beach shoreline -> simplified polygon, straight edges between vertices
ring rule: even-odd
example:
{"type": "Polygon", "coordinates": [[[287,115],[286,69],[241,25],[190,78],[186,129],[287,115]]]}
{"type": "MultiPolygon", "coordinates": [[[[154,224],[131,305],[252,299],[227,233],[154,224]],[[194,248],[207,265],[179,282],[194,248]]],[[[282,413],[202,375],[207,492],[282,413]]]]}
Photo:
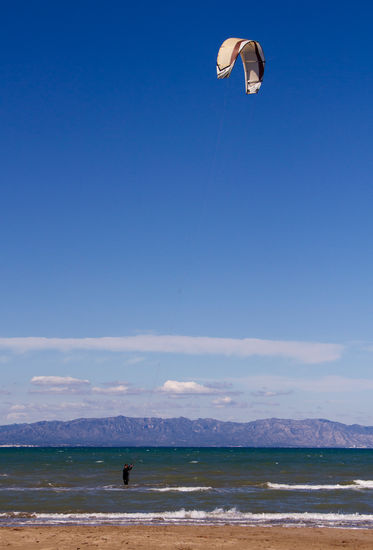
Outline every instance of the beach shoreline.
{"type": "Polygon", "coordinates": [[[321,550],[344,548],[349,549],[370,550],[373,546],[373,530],[307,527],[251,527],[226,525],[222,526],[138,526],[54,526],[0,527],[0,548],[37,550],[35,549],[82,550],[105,548],[115,550],[121,548],[143,550],[200,550],[208,548],[223,550],[245,550],[249,549],[264,550],[296,550],[300,549],[321,550]]]}

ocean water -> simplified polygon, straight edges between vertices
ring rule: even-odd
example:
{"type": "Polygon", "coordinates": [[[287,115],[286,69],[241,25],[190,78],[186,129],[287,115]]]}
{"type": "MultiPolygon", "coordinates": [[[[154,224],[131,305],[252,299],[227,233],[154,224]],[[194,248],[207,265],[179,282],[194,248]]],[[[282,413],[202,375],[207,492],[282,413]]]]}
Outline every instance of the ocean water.
{"type": "Polygon", "coordinates": [[[373,449],[284,449],[216,448],[61,448],[0,448],[0,525],[87,524],[223,524],[260,525],[293,525],[373,528],[373,449]],[[129,485],[124,487],[122,481],[122,467],[125,462],[134,464],[129,485]]]}

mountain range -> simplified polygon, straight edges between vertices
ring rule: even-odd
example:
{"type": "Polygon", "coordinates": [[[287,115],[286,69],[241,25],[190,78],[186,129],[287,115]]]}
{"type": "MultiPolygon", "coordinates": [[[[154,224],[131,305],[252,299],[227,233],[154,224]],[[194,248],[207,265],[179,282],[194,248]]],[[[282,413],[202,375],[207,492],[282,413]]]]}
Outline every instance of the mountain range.
{"type": "Polygon", "coordinates": [[[254,447],[345,447],[373,448],[373,428],[359,425],[348,425],[323,419],[292,420],[275,418],[252,421],[247,423],[222,421],[211,419],[203,419],[191,420],[183,417],[177,418],[137,418],[119,416],[104,418],[84,418],[67,421],[44,421],[0,426],[0,445],[73,446],[231,446],[254,447]]]}

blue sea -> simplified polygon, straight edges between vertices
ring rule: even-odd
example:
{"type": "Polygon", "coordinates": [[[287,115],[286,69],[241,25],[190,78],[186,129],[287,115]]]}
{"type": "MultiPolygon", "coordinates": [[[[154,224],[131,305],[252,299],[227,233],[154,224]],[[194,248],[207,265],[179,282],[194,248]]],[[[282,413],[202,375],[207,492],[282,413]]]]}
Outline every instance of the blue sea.
{"type": "Polygon", "coordinates": [[[236,448],[19,448],[0,448],[0,525],[45,525],[78,524],[92,525],[175,524],[211,524],[325,526],[334,527],[373,528],[373,450],[363,449],[270,449],[236,448]],[[124,463],[134,463],[129,485],[125,487],[122,482],[122,468],[124,463]]]}

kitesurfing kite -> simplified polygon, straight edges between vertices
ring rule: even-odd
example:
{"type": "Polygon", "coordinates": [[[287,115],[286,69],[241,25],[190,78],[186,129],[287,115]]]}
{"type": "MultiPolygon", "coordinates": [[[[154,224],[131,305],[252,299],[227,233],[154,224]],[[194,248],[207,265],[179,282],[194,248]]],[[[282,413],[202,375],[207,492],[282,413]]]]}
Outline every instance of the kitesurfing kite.
{"type": "Polygon", "coordinates": [[[217,60],[217,78],[220,79],[229,77],[238,56],[240,54],[243,63],[245,74],[245,86],[247,94],[253,94],[258,92],[262,82],[263,78],[265,62],[264,54],[260,44],[256,41],[236,38],[228,38],[222,44],[219,50],[217,60]]]}

